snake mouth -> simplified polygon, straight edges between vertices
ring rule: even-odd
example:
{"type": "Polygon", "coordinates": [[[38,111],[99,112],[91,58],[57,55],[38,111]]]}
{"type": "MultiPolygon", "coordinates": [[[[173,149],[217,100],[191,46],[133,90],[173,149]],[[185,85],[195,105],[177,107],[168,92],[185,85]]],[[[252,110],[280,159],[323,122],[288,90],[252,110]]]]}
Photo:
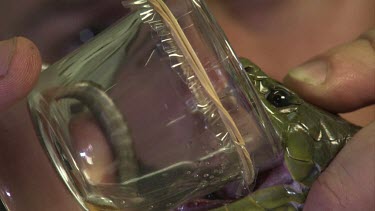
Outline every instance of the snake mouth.
{"type": "Polygon", "coordinates": [[[284,162],[279,162],[276,166],[268,170],[263,171],[259,172],[256,180],[251,189],[247,187],[240,181],[234,182],[229,184],[220,190],[209,194],[202,197],[197,198],[187,202],[175,209],[175,211],[200,211],[218,208],[227,204],[229,204],[250,195],[254,192],[261,189],[278,185],[289,185],[294,186],[295,182],[292,178],[288,170],[283,163],[284,162]]]}

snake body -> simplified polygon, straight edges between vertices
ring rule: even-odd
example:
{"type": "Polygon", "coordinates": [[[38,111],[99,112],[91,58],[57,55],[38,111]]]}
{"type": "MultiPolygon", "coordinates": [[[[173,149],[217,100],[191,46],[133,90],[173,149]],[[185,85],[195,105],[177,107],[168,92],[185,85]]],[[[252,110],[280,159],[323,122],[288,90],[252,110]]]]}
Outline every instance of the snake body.
{"type": "Polygon", "coordinates": [[[138,163],[133,149],[133,145],[127,125],[122,115],[110,97],[106,93],[106,92],[97,85],[91,82],[80,82],[66,86],[58,92],[56,98],[57,100],[68,99],[75,99],[77,100],[88,108],[95,119],[99,124],[110,144],[116,160],[118,174],[120,182],[124,182],[137,177],[138,171],[138,163]]]}
{"type": "Polygon", "coordinates": [[[302,209],[307,194],[312,184],[328,165],[341,149],[352,137],[360,128],[344,120],[339,116],[329,113],[306,102],[293,92],[269,77],[258,67],[250,61],[246,59],[241,59],[242,64],[250,83],[254,89],[248,91],[255,91],[256,95],[259,99],[279,139],[284,150],[284,164],[293,181],[280,185],[276,185],[256,190],[248,196],[240,200],[223,206],[215,211],[232,211],[239,210],[243,211],[264,210],[298,210],[302,209]]]}
{"type": "MultiPolygon", "coordinates": [[[[294,93],[270,78],[249,60],[243,59],[242,63],[249,79],[266,112],[269,119],[284,148],[284,163],[294,181],[299,184],[299,191],[287,185],[279,185],[257,190],[252,194],[237,202],[225,205],[217,210],[277,210],[281,209],[296,210],[302,207],[294,204],[303,205],[307,193],[313,182],[327,166],[340,150],[360,128],[349,123],[337,116],[324,111],[313,106],[304,101],[294,93]]],[[[121,113],[106,92],[94,83],[88,82],[79,82],[72,85],[65,86],[57,95],[57,100],[66,99],[76,99],[87,107],[99,124],[112,147],[118,166],[119,181],[125,182],[138,176],[138,165],[129,131],[121,113]]]]}

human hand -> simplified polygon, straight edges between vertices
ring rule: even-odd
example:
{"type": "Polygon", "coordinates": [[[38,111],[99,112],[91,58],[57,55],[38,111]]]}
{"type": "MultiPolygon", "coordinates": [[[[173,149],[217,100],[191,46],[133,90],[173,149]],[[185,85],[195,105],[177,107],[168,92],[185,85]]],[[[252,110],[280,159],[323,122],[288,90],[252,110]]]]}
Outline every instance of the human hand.
{"type": "MultiPolygon", "coordinates": [[[[290,69],[313,57],[334,47],[354,39],[364,32],[375,26],[375,1],[371,0],[354,1],[350,0],[334,1],[336,0],[318,1],[309,0],[307,1],[277,1],[237,0],[228,1],[222,0],[206,0],[217,21],[219,22],[230,42],[235,52],[245,58],[249,58],[268,75],[273,78],[281,81],[290,69]]],[[[343,114],[344,118],[362,126],[367,124],[373,120],[373,115],[369,115],[375,113],[375,106],[371,105],[353,112],[343,114]]]]}
{"type": "MultiPolygon", "coordinates": [[[[4,113],[9,113],[7,108],[27,93],[30,88],[31,90],[31,85],[27,85],[27,83],[24,83],[24,85],[20,85],[19,83],[10,83],[9,81],[9,84],[16,84],[14,88],[10,89],[9,90],[9,91],[16,90],[22,90],[18,96],[17,98],[17,95],[11,96],[10,100],[9,101],[5,100],[8,98],[4,98],[4,111],[8,111],[4,113]]],[[[12,132],[10,133],[14,136],[11,136],[12,138],[5,138],[5,140],[12,140],[15,136],[13,135],[18,135],[15,137],[19,138],[19,137],[24,138],[31,134],[35,136],[32,131],[32,128],[28,130],[31,130],[26,133],[27,134],[29,134],[25,136],[25,134],[17,134],[15,133],[22,131],[22,132],[26,130],[21,130],[22,129],[21,127],[26,125],[22,124],[19,124],[19,123],[14,126],[17,126],[20,130],[20,131],[16,130],[13,129],[15,128],[12,128],[12,131],[17,131],[18,132],[12,132]]],[[[5,130],[8,128],[10,128],[9,123],[10,118],[4,118],[6,119],[2,120],[2,123],[8,127],[3,127],[5,128],[3,132],[9,132],[5,130]],[[7,120],[9,121],[6,121],[7,120]]],[[[287,83],[291,85],[293,84],[298,86],[298,84],[299,84],[301,88],[302,86],[304,87],[306,86],[302,85],[295,81],[294,82],[287,81],[287,83]]],[[[26,168],[25,167],[24,163],[23,165],[15,166],[14,169],[16,171],[21,169],[20,166],[22,166],[22,168],[26,168]]],[[[38,195],[37,197],[43,197],[43,191],[39,192],[37,191],[39,190],[31,189],[34,192],[38,192],[38,194],[42,193],[42,195],[38,195]]],[[[38,173],[44,176],[44,171],[42,170],[39,171],[41,172],[36,171],[33,173],[38,173]]],[[[373,103],[373,97],[372,100],[370,102],[366,102],[363,104],[370,104],[373,103]]],[[[21,75],[17,77],[16,78],[20,79],[25,77],[21,75]]],[[[35,81],[35,80],[36,76],[32,76],[35,77],[34,80],[32,77],[30,81],[35,81]]],[[[1,116],[9,117],[9,115],[5,114],[1,116]]],[[[10,70],[9,73],[12,72],[12,68],[8,69],[10,70]]],[[[55,192],[51,191],[50,193],[52,192],[55,194],[60,191],[55,192]]],[[[23,178],[25,174],[21,174],[23,173],[20,174],[23,178]]],[[[13,111],[13,115],[19,113],[14,112],[13,111]]],[[[312,94],[314,91],[314,90],[310,90],[312,94]]],[[[39,208],[44,209],[46,209],[47,208],[41,207],[39,208]]],[[[310,97],[306,96],[304,96],[308,99],[310,97]]],[[[314,102],[314,99],[310,100],[310,101],[314,102]]],[[[10,151],[6,154],[10,155],[10,151]]],[[[370,73],[369,77],[373,76],[370,73]]],[[[331,166],[335,163],[336,162],[335,160],[331,166]]],[[[32,179],[38,179],[36,178],[29,178],[32,179]]],[[[11,85],[7,85],[8,88],[11,85]]],[[[26,171],[25,171],[25,173],[30,173],[26,171]]],[[[56,175],[52,174],[50,175],[54,176],[56,175]]],[[[305,207],[308,207],[308,203],[307,201],[307,206],[305,207]]],[[[24,106],[19,106],[19,108],[22,107],[24,106]]],[[[356,137],[352,140],[356,139],[357,135],[356,137]]],[[[8,156],[8,158],[12,157],[10,156],[8,156]]],[[[288,79],[291,80],[293,81],[293,79],[288,79]]],[[[368,147],[366,144],[365,147],[368,147]]],[[[23,148],[26,146],[22,146],[23,148]]],[[[26,148],[24,149],[28,149],[28,150],[30,149],[26,148]]],[[[60,201],[60,205],[62,205],[61,203],[60,201]]],[[[27,61],[26,63],[23,64],[27,64],[27,61]]],[[[333,111],[335,110],[330,109],[333,111]]],[[[26,114],[27,116],[27,113],[23,113],[26,114]]],[[[362,58],[363,59],[361,56],[360,59],[362,58]]],[[[363,103],[362,100],[361,103],[363,103]]],[[[3,148],[6,149],[6,148],[7,147],[3,148]]],[[[342,150],[345,151],[345,150],[346,149],[342,150]]],[[[36,153],[34,152],[33,152],[34,154],[36,153]]],[[[20,177],[19,180],[21,180],[20,177]]],[[[370,203],[369,203],[370,205],[372,204],[370,203]]],[[[57,207],[59,207],[58,204],[57,207]]],[[[22,81],[21,84],[23,83],[22,81]]],[[[17,93],[19,92],[14,92],[17,93]]],[[[12,110],[14,111],[13,108],[12,110]]],[[[24,127],[27,128],[29,127],[24,127]]],[[[370,131],[371,133],[371,128],[370,131]]],[[[29,150],[32,151],[34,150],[29,150]]],[[[312,192],[313,194],[313,189],[312,192]]],[[[310,196],[309,199],[311,198],[310,196]]],[[[21,59],[20,61],[22,61],[21,59]]],[[[361,64],[360,66],[362,66],[361,64]]],[[[22,69],[21,67],[20,69],[22,69]]],[[[27,75],[26,73],[25,75],[27,75]]],[[[347,89],[346,91],[348,91],[347,89]]],[[[319,97],[318,99],[320,99],[319,97]]],[[[324,106],[323,104],[322,106],[324,106]]],[[[12,113],[11,111],[10,113],[12,113]]],[[[10,116],[12,116],[11,114],[10,116]]],[[[11,123],[10,125],[12,125],[11,123]]],[[[27,126],[29,126],[28,124],[27,126]]],[[[30,138],[29,136],[28,138],[30,138]]],[[[26,138],[25,140],[27,140],[26,138]]],[[[9,158],[8,160],[9,162],[9,158]]],[[[333,167],[329,167],[331,168],[333,167]]],[[[62,201],[64,201],[63,199],[62,201]]],[[[371,86],[370,87],[371,89],[371,86]]],[[[303,93],[302,94],[303,96],[303,93]]],[[[58,197],[57,198],[58,200],[58,197]]]]}
{"type": "Polygon", "coordinates": [[[127,11],[121,6],[121,0],[97,0],[93,1],[87,0],[34,0],[30,1],[26,0],[2,0],[0,3],[0,40],[8,39],[14,36],[24,36],[33,41],[38,47],[41,53],[44,62],[52,63],[78,47],[90,38],[90,36],[95,35],[109,26],[115,21],[124,16],[127,11]]]}
{"type": "Polygon", "coordinates": [[[79,210],[78,206],[59,179],[45,154],[41,148],[28,114],[25,97],[29,92],[36,81],[40,70],[41,56],[44,62],[52,63],[76,48],[84,42],[80,36],[80,32],[84,29],[90,29],[94,34],[99,32],[127,13],[121,5],[121,0],[98,0],[94,1],[80,0],[70,1],[48,0],[35,0],[31,1],[17,0],[2,0],[0,4],[0,44],[0,72],[0,140],[1,144],[0,151],[0,193],[10,210],[79,210]],[[38,46],[39,51],[34,44],[22,37],[7,43],[17,42],[9,47],[5,47],[5,39],[18,35],[26,36],[38,46]],[[13,52],[13,58],[9,55],[13,52]]]}
{"type": "MultiPolygon", "coordinates": [[[[291,70],[284,80],[285,84],[295,91],[308,101],[332,112],[348,112],[375,103],[375,29],[372,29],[354,41],[332,49],[316,57],[303,65],[291,70]]],[[[374,200],[375,196],[375,121],[358,132],[346,146],[342,150],[313,185],[306,202],[304,210],[371,210],[375,208],[374,200]]]]}
{"type": "Polygon", "coordinates": [[[18,211],[27,210],[54,210],[58,211],[75,210],[79,210],[75,202],[62,183],[49,162],[39,143],[28,114],[26,103],[24,98],[30,91],[37,80],[41,67],[41,60],[39,52],[36,46],[27,39],[18,37],[10,40],[0,42],[0,147],[0,196],[9,209],[18,211]]]}

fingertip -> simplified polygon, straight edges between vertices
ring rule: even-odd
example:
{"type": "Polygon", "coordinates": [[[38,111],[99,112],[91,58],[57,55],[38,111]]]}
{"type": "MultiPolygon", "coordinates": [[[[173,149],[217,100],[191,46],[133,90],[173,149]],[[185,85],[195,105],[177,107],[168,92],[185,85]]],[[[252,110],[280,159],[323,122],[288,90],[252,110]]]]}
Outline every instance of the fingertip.
{"type": "MultiPolygon", "coordinates": [[[[301,97],[305,100],[315,105],[326,109],[333,112],[338,112],[337,110],[343,107],[337,108],[337,106],[329,102],[330,100],[327,94],[330,91],[322,84],[326,80],[325,76],[316,77],[321,79],[311,79],[307,78],[306,74],[298,72],[302,69],[298,67],[298,68],[291,70],[283,80],[284,85],[295,92],[301,97]],[[317,81],[322,80],[321,83],[317,81]]],[[[315,77],[312,74],[311,77],[315,77]]]]}
{"type": "Polygon", "coordinates": [[[298,94],[307,101],[313,104],[335,113],[339,113],[350,112],[375,103],[375,85],[374,81],[375,77],[375,71],[371,70],[364,70],[359,68],[351,69],[352,64],[347,64],[348,67],[340,67],[339,69],[331,70],[330,71],[327,76],[318,76],[312,80],[304,78],[305,74],[291,72],[285,77],[283,81],[286,86],[298,94]]]}
{"type": "Polygon", "coordinates": [[[16,51],[11,64],[10,69],[13,73],[13,75],[9,75],[16,83],[21,90],[23,94],[29,92],[37,80],[39,74],[41,70],[42,61],[41,58],[40,53],[36,45],[31,41],[26,38],[22,37],[17,37],[17,46],[16,51]]]}
{"type": "Polygon", "coordinates": [[[111,148],[101,128],[98,124],[93,118],[93,117],[86,113],[78,114],[70,121],[69,128],[73,142],[72,145],[79,160],[81,170],[85,172],[85,176],[91,183],[96,184],[109,182],[113,182],[116,174],[116,169],[113,167],[115,162],[113,157],[111,148]]]}
{"type": "Polygon", "coordinates": [[[284,84],[293,90],[306,100],[313,104],[324,108],[330,111],[340,113],[353,111],[362,107],[375,103],[375,52],[372,44],[375,39],[375,37],[366,39],[361,38],[350,43],[345,44],[330,50],[325,53],[302,65],[291,70],[284,79],[284,84]]]}
{"type": "MultiPolygon", "coordinates": [[[[33,86],[36,82],[41,68],[41,63],[42,63],[39,51],[35,44],[29,40],[23,37],[17,37],[12,39],[12,42],[14,42],[14,48],[11,50],[9,50],[7,55],[0,55],[3,58],[7,56],[10,58],[8,65],[4,66],[2,77],[0,79],[0,110],[4,110],[10,106],[15,103],[20,99],[26,96],[31,90],[33,86]]],[[[10,42],[8,41],[1,41],[4,42],[10,42]]]]}

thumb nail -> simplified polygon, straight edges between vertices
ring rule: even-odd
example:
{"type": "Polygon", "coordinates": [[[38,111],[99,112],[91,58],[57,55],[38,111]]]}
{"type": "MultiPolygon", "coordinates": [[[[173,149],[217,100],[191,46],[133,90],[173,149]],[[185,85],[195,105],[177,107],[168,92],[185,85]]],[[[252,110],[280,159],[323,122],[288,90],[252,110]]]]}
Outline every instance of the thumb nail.
{"type": "Polygon", "coordinates": [[[0,77],[7,75],[12,59],[16,49],[16,38],[11,38],[13,39],[2,41],[0,43],[0,77]]]}
{"type": "Polygon", "coordinates": [[[314,60],[316,61],[311,61],[289,71],[288,76],[295,80],[303,82],[312,85],[320,85],[324,83],[326,79],[328,71],[329,66],[327,62],[328,61],[320,60],[314,60]]]}

